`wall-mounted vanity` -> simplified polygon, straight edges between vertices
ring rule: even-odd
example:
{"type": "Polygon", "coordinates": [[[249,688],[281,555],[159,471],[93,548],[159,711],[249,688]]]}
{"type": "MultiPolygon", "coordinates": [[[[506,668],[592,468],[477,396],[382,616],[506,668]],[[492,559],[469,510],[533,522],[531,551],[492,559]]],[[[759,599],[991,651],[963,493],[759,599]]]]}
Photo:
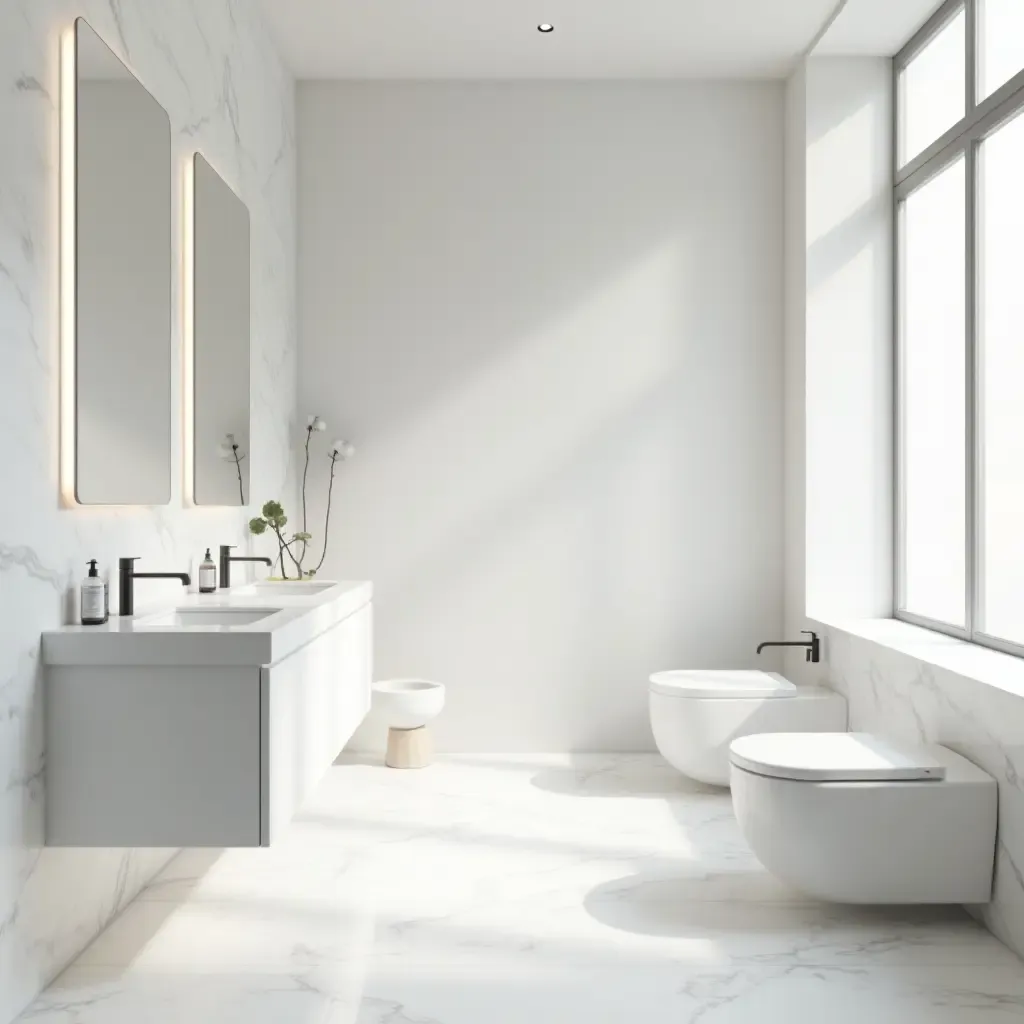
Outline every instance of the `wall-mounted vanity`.
{"type": "Polygon", "coordinates": [[[329,768],[369,709],[372,668],[372,588],[369,583],[308,582],[241,586],[215,598],[193,594],[176,607],[147,617],[115,619],[101,627],[70,626],[43,635],[43,657],[47,679],[45,716],[47,761],[46,845],[86,847],[237,847],[271,845],[329,768]]]}

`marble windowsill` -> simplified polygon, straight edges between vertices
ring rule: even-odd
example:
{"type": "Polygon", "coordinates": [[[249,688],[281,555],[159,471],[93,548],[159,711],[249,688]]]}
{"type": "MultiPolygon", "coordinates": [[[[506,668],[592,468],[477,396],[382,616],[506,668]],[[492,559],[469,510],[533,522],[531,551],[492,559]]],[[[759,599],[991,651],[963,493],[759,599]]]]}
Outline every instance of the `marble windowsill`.
{"type": "Polygon", "coordinates": [[[892,618],[878,619],[810,618],[810,622],[825,629],[834,629],[917,659],[926,664],[949,671],[976,682],[988,685],[1016,696],[1024,697],[1024,659],[892,618]]]}

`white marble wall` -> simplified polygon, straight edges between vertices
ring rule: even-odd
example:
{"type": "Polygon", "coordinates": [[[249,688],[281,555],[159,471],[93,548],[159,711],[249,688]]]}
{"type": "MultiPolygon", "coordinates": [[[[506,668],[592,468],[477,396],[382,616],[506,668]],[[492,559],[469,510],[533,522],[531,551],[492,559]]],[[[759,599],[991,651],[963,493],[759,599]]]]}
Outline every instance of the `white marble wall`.
{"type": "MultiPolygon", "coordinates": [[[[295,425],[295,159],[293,87],[252,0],[3,0],[0,4],[0,563],[0,1024],[9,1020],[70,960],[167,860],[169,851],[43,850],[44,761],[39,633],[62,622],[69,612],[68,592],[83,574],[86,558],[98,558],[108,571],[119,555],[139,555],[150,568],[185,569],[206,545],[246,541],[243,510],[183,510],[179,483],[169,506],[155,509],[63,510],[58,504],[56,406],[58,47],[60,32],[78,15],[85,16],[169,112],[174,135],[176,179],[192,146],[203,150],[247,202],[252,217],[253,391],[252,491],[257,501],[294,495],[291,443],[295,425]]],[[[175,301],[173,338],[177,358],[180,338],[180,302],[175,301]]],[[[173,224],[180,224],[180,194],[175,191],[173,224]]],[[[173,261],[177,297],[180,252],[173,261]]],[[[174,466],[181,467],[176,429],[174,466]]]]}
{"type": "Polygon", "coordinates": [[[1002,689],[929,664],[892,648],[831,627],[824,632],[828,666],[823,665],[827,682],[848,697],[852,728],[919,741],[937,742],[954,749],[991,774],[999,784],[999,836],[994,897],[990,905],[974,910],[995,935],[1024,957],[1024,694],[1002,689]]]}

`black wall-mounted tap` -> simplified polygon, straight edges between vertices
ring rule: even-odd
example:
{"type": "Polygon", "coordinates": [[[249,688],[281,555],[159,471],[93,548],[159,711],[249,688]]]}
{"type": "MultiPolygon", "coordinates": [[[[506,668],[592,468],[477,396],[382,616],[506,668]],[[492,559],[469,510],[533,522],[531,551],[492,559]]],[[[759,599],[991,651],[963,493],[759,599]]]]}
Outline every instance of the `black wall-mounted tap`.
{"type": "Polygon", "coordinates": [[[272,568],[274,564],[270,558],[261,556],[253,557],[233,556],[229,553],[236,545],[221,545],[219,549],[219,585],[222,589],[230,587],[230,567],[232,562],[260,562],[272,568]]]}
{"type": "Polygon", "coordinates": [[[801,647],[806,649],[805,662],[820,663],[820,639],[814,631],[802,630],[801,632],[812,637],[807,641],[796,641],[764,642],[758,645],[757,650],[758,655],[765,647],[801,647]]]}
{"type": "Polygon", "coordinates": [[[119,562],[119,616],[132,616],[134,612],[134,580],[139,579],[179,579],[185,587],[191,584],[191,578],[188,573],[140,573],[134,571],[134,562],[139,559],[135,557],[120,557],[119,562]]]}

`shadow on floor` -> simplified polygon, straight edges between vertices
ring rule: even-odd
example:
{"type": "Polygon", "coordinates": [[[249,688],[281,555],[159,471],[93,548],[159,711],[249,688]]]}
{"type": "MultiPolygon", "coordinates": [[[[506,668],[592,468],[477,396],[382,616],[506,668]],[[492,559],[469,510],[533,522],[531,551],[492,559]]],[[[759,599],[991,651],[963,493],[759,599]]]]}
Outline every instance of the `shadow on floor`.
{"type": "Polygon", "coordinates": [[[853,932],[878,933],[884,941],[910,930],[948,925],[967,928],[969,920],[962,908],[949,906],[855,906],[820,902],[781,887],[773,893],[767,890],[774,883],[765,872],[745,871],[699,877],[652,877],[646,871],[598,885],[584,897],[584,908],[593,919],[617,930],[656,937],[691,938],[696,935],[713,938],[715,934],[791,935],[806,944],[815,936],[826,936],[833,931],[853,932]]]}

